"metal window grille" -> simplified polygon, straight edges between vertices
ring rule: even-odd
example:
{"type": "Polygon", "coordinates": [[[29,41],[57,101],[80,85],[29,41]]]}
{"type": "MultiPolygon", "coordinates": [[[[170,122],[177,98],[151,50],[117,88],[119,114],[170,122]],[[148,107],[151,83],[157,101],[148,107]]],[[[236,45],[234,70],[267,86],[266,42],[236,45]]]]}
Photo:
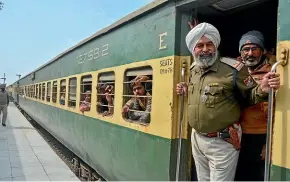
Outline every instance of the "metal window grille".
{"type": "Polygon", "coordinates": [[[47,84],[47,88],[46,101],[49,102],[50,102],[51,94],[51,82],[48,82],[47,84]]]}
{"type": "Polygon", "coordinates": [[[60,103],[61,105],[65,105],[66,93],[66,80],[64,79],[60,81],[60,96],[59,94],[60,103]]]}
{"type": "Polygon", "coordinates": [[[86,95],[90,95],[88,96],[91,97],[92,85],[92,75],[85,75],[87,76],[83,76],[81,77],[80,90],[81,88],[80,93],[80,105],[85,101],[86,95]],[[85,92],[90,91],[90,93],[87,93],[85,92]]]}
{"type": "MultiPolygon", "coordinates": [[[[123,107],[130,99],[134,98],[135,99],[143,99],[145,98],[152,99],[153,73],[152,68],[149,66],[145,67],[142,67],[130,69],[125,72],[125,76],[123,84],[123,89],[124,87],[123,94],[123,107]],[[149,77],[149,79],[141,82],[144,86],[145,92],[146,95],[138,96],[134,95],[133,89],[131,88],[131,84],[133,81],[137,76],[145,76],[149,77]]],[[[150,120],[145,122],[139,120],[138,117],[134,119],[128,117],[133,112],[137,115],[142,113],[146,114],[147,113],[150,117],[150,112],[146,111],[146,109],[144,110],[138,110],[142,107],[138,106],[139,109],[134,108],[134,107],[130,108],[128,113],[124,115],[123,116],[124,119],[129,122],[132,122],[143,125],[148,125],[150,122],[150,120]]],[[[139,103],[135,101],[135,106],[139,103]]]]}
{"type": "Polygon", "coordinates": [[[77,81],[76,77],[72,77],[74,78],[70,78],[69,80],[69,84],[68,99],[68,106],[70,107],[74,107],[72,108],[76,107],[76,95],[77,81]]]}
{"type": "Polygon", "coordinates": [[[46,88],[45,83],[43,83],[42,86],[42,99],[44,102],[45,98],[45,86],[46,88]]]}
{"type": "Polygon", "coordinates": [[[52,92],[52,102],[55,103],[56,103],[57,97],[57,81],[53,81],[52,92]]]}
{"type": "Polygon", "coordinates": [[[97,90],[97,101],[96,108],[98,113],[103,115],[105,116],[109,116],[113,115],[114,111],[114,107],[115,85],[115,73],[113,72],[103,72],[105,73],[101,73],[98,75],[97,90]],[[113,103],[109,104],[106,98],[106,95],[109,95],[111,98],[113,103]],[[111,90],[111,92],[110,93],[108,89],[105,88],[110,88],[111,90]]]}

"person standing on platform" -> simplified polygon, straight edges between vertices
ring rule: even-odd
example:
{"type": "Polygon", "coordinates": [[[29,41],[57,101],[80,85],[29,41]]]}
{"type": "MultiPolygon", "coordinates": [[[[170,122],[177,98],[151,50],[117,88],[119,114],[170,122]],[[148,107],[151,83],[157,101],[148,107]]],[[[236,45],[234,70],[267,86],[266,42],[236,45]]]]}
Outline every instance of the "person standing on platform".
{"type": "Polygon", "coordinates": [[[7,92],[6,91],[6,84],[1,84],[0,87],[0,116],[1,116],[2,113],[2,118],[0,117],[0,120],[2,121],[2,125],[5,127],[6,126],[7,110],[9,103],[9,97],[7,92]]]}

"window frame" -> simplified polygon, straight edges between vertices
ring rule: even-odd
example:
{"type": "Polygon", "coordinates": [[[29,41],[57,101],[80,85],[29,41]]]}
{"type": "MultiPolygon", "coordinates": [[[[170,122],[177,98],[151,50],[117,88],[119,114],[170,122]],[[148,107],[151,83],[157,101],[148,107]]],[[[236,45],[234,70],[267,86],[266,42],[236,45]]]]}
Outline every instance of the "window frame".
{"type": "MultiPolygon", "coordinates": [[[[106,116],[107,117],[111,117],[114,115],[115,109],[115,94],[116,76],[115,71],[112,70],[112,71],[101,72],[97,74],[97,78],[96,89],[97,90],[96,95],[96,111],[98,115],[106,116]],[[104,105],[105,104],[100,104],[100,97],[98,96],[105,96],[105,94],[99,93],[99,85],[103,85],[105,84],[113,84],[113,93],[108,95],[111,95],[113,98],[113,105],[108,105],[110,104],[104,105]],[[102,112],[104,113],[98,112],[100,111],[100,107],[104,107],[113,108],[111,113],[109,112],[108,113],[108,115],[104,115],[106,111],[102,112]],[[107,73],[110,76],[106,76],[107,73]],[[111,79],[107,77],[112,77],[111,79]],[[103,79],[99,79],[102,78],[103,76],[103,79]],[[105,82],[102,82],[103,81],[105,82]]],[[[109,108],[108,110],[109,111],[109,108]]]]}
{"type": "Polygon", "coordinates": [[[41,95],[41,100],[44,101],[45,101],[46,89],[46,84],[44,83],[40,84],[42,85],[41,90],[42,90],[41,95]]]}
{"type": "Polygon", "coordinates": [[[58,86],[58,82],[59,81],[56,80],[52,81],[52,92],[51,97],[52,103],[55,103],[53,104],[57,103],[57,98],[58,86]]]}
{"type": "MultiPolygon", "coordinates": [[[[145,126],[149,126],[151,124],[152,120],[152,109],[153,97],[152,95],[154,78],[153,77],[153,67],[150,65],[145,65],[147,66],[134,67],[128,68],[124,71],[123,84],[122,103],[123,104],[122,107],[126,106],[125,105],[131,98],[135,97],[143,98],[141,97],[151,98],[151,110],[149,113],[149,121],[148,123],[137,120],[135,120],[129,119],[123,116],[121,117],[127,122],[133,123],[145,126]],[[144,82],[149,83],[151,83],[151,90],[149,91],[145,90],[145,94],[150,93],[150,96],[144,95],[146,96],[135,96],[129,85],[131,83],[132,79],[136,78],[137,75],[148,76],[152,78],[144,82]]],[[[148,111],[141,111],[137,110],[129,109],[129,111],[136,112],[140,112],[144,113],[147,112],[148,114],[148,111]]],[[[146,85],[145,88],[146,90],[146,85]]]]}
{"type": "Polygon", "coordinates": [[[67,95],[66,95],[68,91],[67,90],[67,79],[63,78],[65,79],[61,79],[60,81],[59,88],[59,104],[62,106],[66,106],[67,102],[66,99],[67,101],[67,95]],[[61,104],[62,98],[61,100],[62,94],[64,94],[64,104],[61,104]],[[62,91],[63,89],[64,86],[65,92],[62,91]],[[64,85],[63,83],[64,81],[64,85]]]}
{"type": "Polygon", "coordinates": [[[51,98],[52,84],[52,83],[50,81],[46,83],[46,89],[47,87],[46,92],[46,102],[51,102],[52,98],[51,100],[52,96],[51,98]]]}
{"type": "Polygon", "coordinates": [[[35,84],[36,88],[36,99],[38,99],[39,93],[39,85],[37,84],[35,84]]]}
{"type": "Polygon", "coordinates": [[[77,105],[76,102],[77,104],[77,84],[78,78],[75,76],[71,77],[68,80],[68,97],[66,98],[67,104],[68,107],[74,109],[76,109],[77,105]],[[75,79],[75,85],[73,85],[71,84],[71,80],[72,80],[75,79]],[[70,99],[71,95],[75,95],[75,100],[70,99]],[[71,93],[71,88],[74,88],[75,89],[75,93],[71,93]],[[75,105],[76,106],[71,106],[71,102],[72,104],[74,101],[75,105]]]}
{"type": "Polygon", "coordinates": [[[90,107],[88,111],[83,111],[85,112],[89,112],[91,111],[92,103],[92,88],[93,78],[92,74],[85,74],[80,77],[79,84],[80,84],[79,91],[80,92],[79,95],[79,107],[81,107],[81,105],[84,101],[85,99],[86,91],[90,91],[90,95],[89,93],[91,99],[90,103],[90,107]],[[90,89],[86,90],[85,89],[86,86],[90,86],[90,89]],[[87,79],[86,80],[86,81],[83,80],[87,79]]]}

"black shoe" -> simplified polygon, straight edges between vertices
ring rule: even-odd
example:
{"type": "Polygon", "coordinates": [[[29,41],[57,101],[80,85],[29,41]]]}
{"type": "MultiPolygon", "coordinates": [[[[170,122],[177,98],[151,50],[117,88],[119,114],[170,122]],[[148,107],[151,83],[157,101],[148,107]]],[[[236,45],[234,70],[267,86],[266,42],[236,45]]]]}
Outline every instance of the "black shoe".
{"type": "Polygon", "coordinates": [[[6,124],[4,123],[1,124],[5,127],[6,127],[6,124]]]}

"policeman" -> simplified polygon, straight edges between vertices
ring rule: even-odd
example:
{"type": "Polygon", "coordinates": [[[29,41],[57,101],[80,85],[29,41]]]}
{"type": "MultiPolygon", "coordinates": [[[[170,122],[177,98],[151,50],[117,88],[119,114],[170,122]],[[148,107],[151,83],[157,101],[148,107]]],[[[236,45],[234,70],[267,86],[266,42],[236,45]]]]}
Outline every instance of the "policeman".
{"type": "Polygon", "coordinates": [[[6,89],[6,84],[0,84],[0,120],[1,118],[1,112],[2,114],[2,124],[5,128],[6,124],[7,112],[7,108],[9,104],[9,97],[7,93],[5,87],[6,89]]]}
{"type": "Polygon", "coordinates": [[[218,30],[212,25],[208,23],[201,23],[192,29],[186,36],[186,43],[189,50],[193,55],[194,59],[194,63],[190,68],[190,78],[189,83],[179,83],[176,88],[177,94],[185,94],[188,98],[188,119],[189,123],[192,128],[192,151],[197,171],[197,178],[201,181],[230,181],[234,180],[235,173],[239,154],[241,134],[241,127],[238,123],[240,112],[241,104],[252,105],[267,100],[269,88],[279,89],[280,85],[280,81],[279,74],[270,72],[263,76],[261,83],[258,85],[252,80],[242,62],[237,61],[236,59],[222,58],[218,55],[217,49],[220,43],[220,35],[218,30]]]}
{"type": "MultiPolygon", "coordinates": [[[[241,148],[237,171],[236,180],[249,181],[262,181],[264,177],[264,167],[265,163],[264,156],[266,140],[267,128],[267,116],[268,112],[267,108],[268,104],[267,102],[262,102],[244,109],[241,115],[240,122],[242,127],[243,135],[241,144],[241,148]]],[[[261,32],[257,31],[249,31],[241,37],[239,45],[239,51],[241,55],[238,59],[244,62],[248,69],[249,74],[250,74],[256,83],[260,84],[263,76],[269,72],[271,68],[270,60],[264,53],[264,37],[261,32]]]]}

